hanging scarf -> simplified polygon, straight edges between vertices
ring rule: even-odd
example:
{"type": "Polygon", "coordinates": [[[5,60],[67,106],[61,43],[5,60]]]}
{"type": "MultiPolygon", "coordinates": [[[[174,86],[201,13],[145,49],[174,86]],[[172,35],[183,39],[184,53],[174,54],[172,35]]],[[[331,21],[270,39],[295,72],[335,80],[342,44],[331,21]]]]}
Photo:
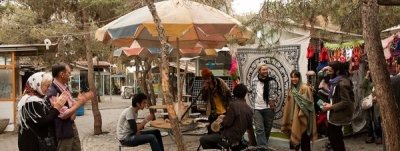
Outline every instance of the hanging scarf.
{"type": "MultiPolygon", "coordinates": [[[[294,99],[294,101],[307,118],[308,122],[307,129],[307,135],[310,136],[311,136],[312,131],[313,123],[314,122],[312,116],[315,112],[314,103],[306,97],[306,94],[300,94],[297,87],[292,87],[291,92],[294,99]]],[[[291,118],[290,121],[292,121],[293,116],[294,112],[294,108],[295,106],[293,105],[291,110],[290,117],[291,118]]],[[[302,85],[299,82],[298,86],[302,85]]]]}
{"type": "Polygon", "coordinates": [[[258,77],[259,81],[263,83],[264,84],[263,91],[263,96],[264,102],[265,100],[268,104],[269,98],[269,84],[271,79],[272,81],[272,78],[270,77],[261,77],[261,75],[258,75],[258,77]]]}
{"type": "Polygon", "coordinates": [[[18,111],[18,120],[22,128],[21,131],[22,133],[22,129],[29,129],[30,127],[26,122],[31,119],[34,123],[38,122],[34,119],[41,118],[41,117],[35,110],[30,102],[36,102],[41,104],[43,108],[42,109],[43,111],[47,111],[47,104],[44,97],[44,93],[42,92],[41,87],[43,80],[43,79],[45,72],[39,72],[34,74],[30,77],[28,79],[24,93],[24,94],[18,103],[17,107],[18,111]],[[34,109],[33,111],[28,109],[34,109]]]}

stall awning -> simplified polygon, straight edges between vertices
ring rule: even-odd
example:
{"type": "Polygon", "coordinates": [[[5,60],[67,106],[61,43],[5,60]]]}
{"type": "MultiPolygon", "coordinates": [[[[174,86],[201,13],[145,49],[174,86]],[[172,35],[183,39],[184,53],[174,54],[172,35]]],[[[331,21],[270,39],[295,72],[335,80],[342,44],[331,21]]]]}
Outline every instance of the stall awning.
{"type": "Polygon", "coordinates": [[[48,49],[47,49],[45,44],[14,44],[10,45],[0,45],[0,52],[15,52],[16,56],[31,56],[42,55],[48,53],[55,53],[57,49],[58,44],[53,44],[49,45],[48,49]]]}

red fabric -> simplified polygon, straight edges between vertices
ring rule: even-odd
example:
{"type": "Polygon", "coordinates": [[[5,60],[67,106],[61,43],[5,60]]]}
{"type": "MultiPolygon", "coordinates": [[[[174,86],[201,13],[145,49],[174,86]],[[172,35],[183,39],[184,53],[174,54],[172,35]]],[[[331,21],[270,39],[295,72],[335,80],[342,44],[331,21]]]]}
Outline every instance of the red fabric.
{"type": "Polygon", "coordinates": [[[314,56],[315,50],[314,48],[310,43],[307,49],[307,57],[306,55],[307,59],[313,58],[312,57],[314,56]]]}
{"type": "Polygon", "coordinates": [[[323,47],[320,53],[319,57],[319,61],[329,61],[330,60],[328,50],[327,48],[323,47]]]}
{"type": "Polygon", "coordinates": [[[351,71],[354,71],[359,69],[359,57],[357,55],[353,55],[352,60],[351,71]]]}
{"type": "Polygon", "coordinates": [[[339,61],[341,54],[341,50],[340,49],[336,49],[335,51],[334,49],[333,60],[334,61],[339,61]]]}
{"type": "Polygon", "coordinates": [[[358,47],[354,47],[353,50],[352,55],[353,53],[353,57],[359,57],[361,54],[361,48],[357,46],[358,47]]]}
{"type": "Polygon", "coordinates": [[[346,61],[346,57],[342,54],[339,58],[339,61],[343,63],[347,62],[346,61]]]}
{"type": "Polygon", "coordinates": [[[317,119],[317,125],[319,125],[323,124],[327,126],[327,116],[326,112],[321,112],[319,113],[318,113],[317,117],[316,121],[317,119]]]}

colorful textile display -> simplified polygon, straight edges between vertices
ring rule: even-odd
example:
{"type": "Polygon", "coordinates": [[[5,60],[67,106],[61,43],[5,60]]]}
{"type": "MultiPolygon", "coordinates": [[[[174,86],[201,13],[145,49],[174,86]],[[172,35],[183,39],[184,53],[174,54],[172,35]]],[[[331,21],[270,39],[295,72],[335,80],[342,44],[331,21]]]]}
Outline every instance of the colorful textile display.
{"type": "Polygon", "coordinates": [[[346,62],[346,58],[344,54],[342,52],[339,58],[339,62],[345,63],[346,62]]]}
{"type": "Polygon", "coordinates": [[[307,59],[309,59],[313,57],[315,53],[315,49],[314,48],[310,43],[307,49],[307,56],[306,54],[307,59]]]}
{"type": "Polygon", "coordinates": [[[324,46],[321,50],[319,57],[319,61],[321,62],[322,61],[329,61],[330,59],[328,49],[325,47],[324,46]]]}
{"type": "Polygon", "coordinates": [[[362,55],[362,51],[361,47],[357,46],[353,48],[353,52],[352,53],[354,57],[356,57],[354,56],[360,57],[361,53],[362,55]]]}
{"type": "Polygon", "coordinates": [[[240,81],[239,82],[239,78],[238,69],[237,71],[238,66],[236,57],[232,57],[231,62],[231,67],[229,71],[229,73],[231,76],[233,82],[232,85],[233,83],[233,88],[234,88],[238,85],[240,81]]]}
{"type": "Polygon", "coordinates": [[[339,61],[341,54],[341,50],[339,49],[337,49],[333,51],[333,57],[332,55],[333,60],[331,61],[339,61]]]}

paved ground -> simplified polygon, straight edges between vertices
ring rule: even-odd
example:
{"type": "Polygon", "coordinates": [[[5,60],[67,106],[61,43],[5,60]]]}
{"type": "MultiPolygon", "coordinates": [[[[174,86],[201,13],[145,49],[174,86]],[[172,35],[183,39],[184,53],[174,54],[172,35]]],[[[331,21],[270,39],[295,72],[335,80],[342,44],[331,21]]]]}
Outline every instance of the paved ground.
{"type": "MultiPolygon", "coordinates": [[[[85,115],[77,117],[76,122],[79,132],[82,144],[83,150],[86,151],[113,151],[118,150],[118,144],[115,133],[116,129],[116,125],[119,115],[124,108],[130,106],[130,100],[126,99],[124,100],[117,96],[113,96],[111,102],[109,97],[107,96],[103,98],[104,101],[99,104],[102,117],[103,127],[103,131],[106,133],[102,135],[93,135],[93,118],[92,113],[90,109],[92,105],[88,104],[85,107],[85,115]]],[[[383,150],[382,145],[370,144],[364,144],[365,134],[355,136],[349,137],[345,139],[345,144],[349,151],[379,151],[383,150]]],[[[13,132],[7,132],[0,135],[0,146],[2,151],[17,151],[17,133],[13,132]]],[[[184,135],[184,141],[188,149],[188,151],[192,151],[196,150],[199,144],[198,139],[199,141],[200,136],[194,136],[184,135]]],[[[169,136],[165,136],[163,140],[166,151],[176,151],[175,145],[169,136]]],[[[142,145],[137,147],[131,148],[124,148],[121,150],[127,150],[146,151],[151,150],[149,145],[142,145]]],[[[321,141],[313,145],[313,150],[318,151],[323,151],[324,149],[323,145],[325,141],[321,141]]],[[[272,147],[279,151],[286,151],[289,149],[272,144],[272,147]]]]}

